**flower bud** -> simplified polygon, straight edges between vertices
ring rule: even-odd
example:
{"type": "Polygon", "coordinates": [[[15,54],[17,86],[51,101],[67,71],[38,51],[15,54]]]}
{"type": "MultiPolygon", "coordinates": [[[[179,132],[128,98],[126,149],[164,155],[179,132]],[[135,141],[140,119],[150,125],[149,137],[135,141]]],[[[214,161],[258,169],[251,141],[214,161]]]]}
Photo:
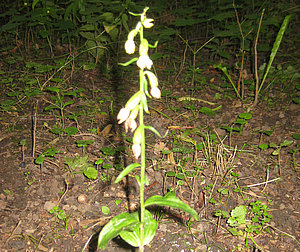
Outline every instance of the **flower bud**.
{"type": "Polygon", "coordinates": [[[161,98],[161,92],[159,88],[157,87],[153,87],[150,91],[150,92],[152,96],[153,97],[158,99],[161,98]]]}
{"type": "Polygon", "coordinates": [[[149,71],[145,71],[144,74],[145,75],[147,75],[150,83],[151,88],[157,87],[158,86],[158,82],[157,78],[154,73],[153,73],[149,71]]]}
{"type": "Polygon", "coordinates": [[[126,107],[129,111],[133,110],[140,102],[141,98],[141,96],[144,94],[140,91],[139,91],[135,93],[127,102],[125,106],[125,109],[126,107]]]}
{"type": "Polygon", "coordinates": [[[148,55],[148,43],[147,39],[143,39],[140,44],[139,48],[139,52],[140,56],[147,55],[148,55]]]}
{"type": "Polygon", "coordinates": [[[137,66],[141,69],[142,69],[142,70],[146,68],[150,70],[152,66],[153,62],[152,61],[149,57],[150,56],[144,55],[142,56],[140,56],[137,62],[137,66]]]}
{"type": "Polygon", "coordinates": [[[122,108],[119,112],[117,118],[119,120],[118,123],[120,124],[126,120],[129,116],[130,112],[130,110],[126,108],[122,108]]]}
{"type": "Polygon", "coordinates": [[[155,20],[148,18],[146,18],[143,23],[143,26],[146,28],[150,28],[155,24],[151,23],[155,20]]]}
{"type": "Polygon", "coordinates": [[[132,146],[132,150],[135,158],[138,159],[141,154],[141,148],[140,144],[133,144],[132,146]]]}
{"type": "Polygon", "coordinates": [[[141,144],[142,140],[142,138],[144,127],[143,125],[139,125],[139,126],[136,130],[133,137],[133,144],[141,144]]]}
{"type": "Polygon", "coordinates": [[[131,54],[133,54],[135,51],[135,44],[133,40],[127,40],[125,44],[125,49],[126,53],[131,54]]]}
{"type": "Polygon", "coordinates": [[[142,24],[140,23],[142,22],[138,22],[135,28],[135,30],[137,33],[140,29],[142,24]]]}
{"type": "Polygon", "coordinates": [[[134,39],[138,32],[138,31],[134,29],[129,32],[127,40],[134,40],[134,39]]]}
{"type": "Polygon", "coordinates": [[[136,119],[137,116],[139,111],[139,107],[137,105],[131,112],[129,116],[129,118],[134,119],[136,119]]]}
{"type": "Polygon", "coordinates": [[[128,130],[129,128],[132,133],[135,129],[136,129],[137,125],[136,121],[133,119],[129,117],[125,122],[125,130],[127,134],[128,130]]]}

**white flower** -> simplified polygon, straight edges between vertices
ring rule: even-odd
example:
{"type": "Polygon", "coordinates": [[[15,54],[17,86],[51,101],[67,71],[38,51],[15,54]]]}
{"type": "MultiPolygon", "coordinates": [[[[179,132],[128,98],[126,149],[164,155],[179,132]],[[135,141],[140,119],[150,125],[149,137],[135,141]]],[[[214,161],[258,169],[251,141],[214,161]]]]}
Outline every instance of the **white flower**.
{"type": "Polygon", "coordinates": [[[139,103],[140,103],[143,93],[144,92],[139,91],[137,92],[133,95],[132,96],[127,102],[125,106],[125,108],[126,108],[130,111],[131,111],[136,108],[139,103]]]}
{"type": "Polygon", "coordinates": [[[137,66],[141,69],[143,70],[143,69],[147,68],[149,71],[151,68],[153,63],[151,59],[150,59],[148,55],[144,55],[140,56],[137,62],[137,66]]]}
{"type": "Polygon", "coordinates": [[[149,48],[147,39],[143,39],[140,44],[139,49],[139,55],[141,56],[148,55],[148,50],[149,48]]]}
{"type": "Polygon", "coordinates": [[[129,128],[132,133],[137,127],[137,124],[135,120],[129,117],[125,122],[125,130],[127,133],[129,128]]]}
{"type": "Polygon", "coordinates": [[[154,73],[153,73],[149,71],[144,71],[144,75],[146,76],[147,74],[150,84],[150,85],[153,89],[153,87],[157,87],[158,86],[158,82],[157,78],[154,73]]]}
{"type": "Polygon", "coordinates": [[[135,51],[135,45],[134,41],[129,39],[129,40],[126,41],[125,45],[125,49],[126,53],[131,54],[133,54],[135,51]]]}
{"type": "Polygon", "coordinates": [[[126,120],[129,116],[130,112],[130,110],[126,108],[122,108],[119,112],[117,118],[119,120],[118,123],[120,124],[126,120]]]}
{"type": "Polygon", "coordinates": [[[159,88],[157,87],[153,87],[150,91],[150,92],[152,96],[153,97],[159,99],[161,96],[161,92],[159,88]]]}
{"type": "Polygon", "coordinates": [[[138,159],[138,158],[141,154],[141,148],[140,144],[133,144],[132,146],[132,150],[135,158],[138,159]]]}
{"type": "Polygon", "coordinates": [[[150,28],[155,24],[151,23],[155,20],[152,19],[146,18],[143,23],[143,26],[146,28],[150,28]]]}

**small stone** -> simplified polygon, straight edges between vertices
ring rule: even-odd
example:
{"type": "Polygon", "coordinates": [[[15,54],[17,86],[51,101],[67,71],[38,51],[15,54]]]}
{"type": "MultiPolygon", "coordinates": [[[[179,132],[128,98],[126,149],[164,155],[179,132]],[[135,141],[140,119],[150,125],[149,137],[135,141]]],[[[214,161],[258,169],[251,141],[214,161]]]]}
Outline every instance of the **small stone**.
{"type": "Polygon", "coordinates": [[[77,199],[78,203],[82,204],[87,202],[87,200],[88,200],[86,195],[82,194],[80,195],[79,195],[77,199]]]}

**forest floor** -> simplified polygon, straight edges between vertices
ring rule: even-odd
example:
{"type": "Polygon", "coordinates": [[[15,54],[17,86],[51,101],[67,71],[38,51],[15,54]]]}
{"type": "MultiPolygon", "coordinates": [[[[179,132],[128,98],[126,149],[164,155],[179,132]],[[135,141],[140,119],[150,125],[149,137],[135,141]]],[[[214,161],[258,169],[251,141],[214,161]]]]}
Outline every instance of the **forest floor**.
{"type": "MultiPolygon", "coordinates": [[[[152,208],[152,213],[160,220],[154,239],[144,250],[151,251],[300,251],[299,206],[299,140],[294,139],[300,129],[299,105],[291,101],[293,90],[274,85],[255,107],[250,110],[251,96],[241,104],[229,88],[220,86],[221,73],[208,67],[197,74],[194,85],[189,82],[191,76],[182,74],[176,81],[172,77],[166,77],[167,69],[157,68],[162,94],[162,99],[149,101],[150,114],[145,114],[145,123],[154,127],[163,135],[169,129],[168,135],[162,139],[147,132],[147,172],[149,183],[145,190],[145,198],[156,194],[163,195],[171,188],[175,189],[178,197],[195,209],[199,216],[198,222],[178,210],[163,208],[152,208]],[[246,222],[231,226],[226,213],[236,220],[233,209],[247,209],[246,222]],[[252,118],[244,118],[242,113],[251,114],[252,118]]],[[[46,84],[50,75],[42,77],[43,73],[31,72],[38,67],[19,64],[16,69],[2,60],[1,64],[0,163],[0,251],[81,251],[86,246],[86,251],[96,251],[97,235],[103,226],[115,215],[137,209],[139,205],[139,191],[133,175],[129,176],[117,184],[112,183],[122,169],[133,161],[130,146],[130,133],[125,133],[122,125],[116,124],[116,114],[138,87],[129,69],[112,79],[94,70],[66,69],[46,84]],[[96,179],[88,179],[82,172],[82,167],[91,166],[99,159],[105,161],[97,167],[99,175],[96,179]],[[28,82],[41,79],[39,85],[44,88],[43,92],[32,94],[34,88],[28,82]],[[59,88],[58,92],[45,89],[50,86],[59,88]],[[68,82],[61,85],[58,79],[65,80],[69,78],[68,82]],[[79,132],[72,134],[75,127],[79,132]]],[[[108,246],[107,251],[135,251],[117,236],[108,246]]]]}

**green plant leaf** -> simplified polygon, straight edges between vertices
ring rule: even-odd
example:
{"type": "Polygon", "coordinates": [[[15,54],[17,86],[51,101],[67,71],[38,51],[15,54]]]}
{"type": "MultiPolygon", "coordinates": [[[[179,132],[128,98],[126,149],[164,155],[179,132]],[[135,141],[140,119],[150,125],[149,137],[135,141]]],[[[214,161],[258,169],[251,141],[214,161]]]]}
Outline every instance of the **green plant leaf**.
{"type": "Polygon", "coordinates": [[[103,228],[100,233],[98,239],[98,248],[104,250],[107,246],[109,241],[121,233],[125,227],[135,224],[139,224],[139,220],[138,222],[131,214],[127,213],[120,213],[122,214],[116,216],[109,221],[103,228]]]}
{"type": "MultiPolygon", "coordinates": [[[[132,230],[125,230],[120,233],[121,238],[131,245],[135,247],[139,247],[141,245],[145,245],[149,244],[152,240],[155,234],[158,225],[157,221],[153,218],[151,213],[147,210],[145,210],[144,221],[144,240],[140,242],[140,225],[135,225],[132,230]]],[[[131,214],[133,218],[134,218],[138,221],[140,221],[139,216],[139,212],[135,212],[131,214]]]]}
{"type": "Polygon", "coordinates": [[[111,156],[115,154],[115,152],[116,152],[114,148],[110,147],[102,147],[101,150],[103,153],[103,154],[111,156]]]}
{"type": "Polygon", "coordinates": [[[119,174],[114,183],[117,183],[121,181],[123,177],[124,177],[136,168],[141,166],[140,165],[139,163],[134,163],[129,165],[119,174]]]}
{"type": "Polygon", "coordinates": [[[258,147],[262,150],[268,149],[269,146],[267,144],[263,143],[264,144],[260,144],[258,147]]]}
{"type": "Polygon", "coordinates": [[[45,159],[45,156],[43,155],[38,156],[35,160],[35,163],[39,165],[43,163],[45,159]]]}
{"type": "Polygon", "coordinates": [[[77,146],[80,147],[84,147],[90,144],[94,143],[94,140],[80,140],[76,141],[77,146]]]}
{"type": "Polygon", "coordinates": [[[87,178],[92,179],[96,179],[98,176],[98,171],[93,167],[88,167],[85,171],[84,169],[84,174],[87,178]]]}
{"type": "Polygon", "coordinates": [[[235,228],[231,228],[227,230],[233,235],[236,236],[243,236],[243,234],[242,230],[238,230],[235,228]]]}
{"type": "Polygon", "coordinates": [[[149,130],[156,134],[157,135],[161,138],[163,137],[160,135],[160,134],[154,127],[150,126],[145,126],[144,128],[149,130]]]}
{"type": "Polygon", "coordinates": [[[289,16],[286,16],[278,33],[275,41],[271,52],[269,61],[264,75],[259,88],[258,93],[260,93],[260,91],[269,72],[274,59],[276,55],[278,50],[283,36],[288,24],[289,20],[291,17],[291,15],[287,15],[289,16]]]}
{"type": "Polygon", "coordinates": [[[146,200],[145,205],[145,207],[152,205],[165,206],[169,206],[174,208],[179,209],[190,214],[192,216],[197,220],[198,220],[198,216],[197,212],[186,204],[176,197],[176,193],[171,191],[164,196],[156,195],[155,195],[146,200]]]}
{"type": "Polygon", "coordinates": [[[166,176],[171,177],[173,177],[177,174],[173,171],[168,171],[166,174],[166,176]]]}
{"type": "Polygon", "coordinates": [[[105,206],[103,206],[102,205],[101,210],[103,213],[103,214],[107,215],[111,212],[110,211],[109,207],[105,206]]]}
{"type": "Polygon", "coordinates": [[[71,136],[77,133],[78,133],[78,129],[75,127],[68,127],[64,129],[64,132],[67,133],[68,136],[71,136]]]}
{"type": "Polygon", "coordinates": [[[247,215],[247,210],[246,206],[242,206],[244,205],[234,208],[231,212],[231,216],[228,220],[227,222],[228,222],[230,226],[235,227],[233,226],[238,226],[245,223],[246,213],[247,215]]]}
{"type": "Polygon", "coordinates": [[[134,58],[125,63],[118,63],[120,64],[118,65],[127,66],[133,63],[134,61],[135,63],[138,59],[139,58],[134,58]]]}
{"type": "Polygon", "coordinates": [[[278,148],[272,152],[272,155],[276,156],[279,155],[280,151],[281,148],[278,148]]]}
{"type": "Polygon", "coordinates": [[[111,169],[113,166],[109,163],[107,163],[103,165],[102,168],[105,169],[111,169]]]}
{"type": "Polygon", "coordinates": [[[293,134],[292,137],[296,140],[300,140],[300,134],[293,134]]]}
{"type": "Polygon", "coordinates": [[[200,112],[210,116],[214,116],[215,114],[214,110],[210,108],[203,106],[205,107],[201,107],[200,111],[199,109],[200,112]]]}
{"type": "Polygon", "coordinates": [[[243,119],[248,120],[252,118],[252,114],[250,113],[241,113],[241,115],[240,113],[238,117],[243,119]]]}
{"type": "Polygon", "coordinates": [[[280,147],[286,147],[292,144],[293,142],[293,140],[284,140],[280,145],[280,147]]]}

